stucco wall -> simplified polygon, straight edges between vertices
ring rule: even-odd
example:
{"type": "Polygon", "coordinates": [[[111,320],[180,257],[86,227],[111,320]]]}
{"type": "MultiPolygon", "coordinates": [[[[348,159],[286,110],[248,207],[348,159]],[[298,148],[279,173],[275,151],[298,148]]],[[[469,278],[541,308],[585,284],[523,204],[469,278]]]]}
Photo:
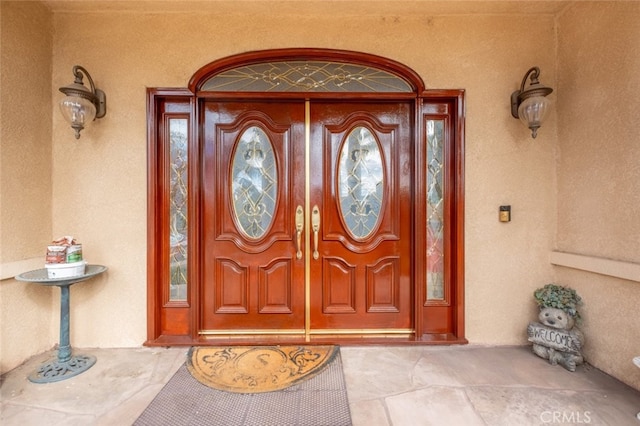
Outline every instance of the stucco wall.
{"type": "MultiPolygon", "coordinates": [[[[612,186],[632,201],[624,201],[628,212],[638,211],[638,202],[621,188],[639,180],[631,155],[622,155],[625,149],[637,152],[637,130],[629,126],[611,130],[612,124],[628,124],[638,115],[631,102],[638,99],[637,81],[618,79],[618,71],[601,71],[596,65],[610,67],[628,55],[629,39],[639,20],[618,24],[626,13],[637,13],[635,6],[614,4],[574,5],[557,20],[555,13],[535,13],[540,6],[521,5],[525,13],[501,10],[508,2],[493,3],[492,10],[475,1],[472,13],[440,13],[430,6],[387,6],[384,13],[356,13],[357,8],[307,10],[300,4],[282,9],[293,2],[280,3],[278,8],[245,8],[242,2],[227,2],[222,8],[206,7],[199,11],[166,11],[168,1],[147,10],[118,10],[128,3],[114,2],[109,8],[93,12],[89,2],[76,2],[69,12],[63,6],[50,15],[37,3],[19,6],[2,1],[2,246],[3,252],[21,237],[17,228],[5,239],[5,215],[20,216],[46,198],[50,214],[19,218],[29,230],[29,247],[18,256],[38,256],[50,238],[71,233],[84,244],[85,259],[110,266],[106,275],[72,288],[72,345],[80,347],[140,346],[146,337],[146,87],[185,87],[192,74],[206,63],[238,52],[283,47],[320,47],[354,50],[385,56],[408,65],[421,75],[428,88],[466,89],[466,334],[471,343],[524,344],[526,324],[535,316],[532,290],[553,280],[577,286],[587,300],[588,360],[619,378],[632,377],[628,339],[599,329],[592,330],[591,312],[599,316],[608,309],[631,316],[638,284],[603,278],[585,280],[582,274],[550,266],[548,255],[552,248],[637,262],[638,224],[619,210],[613,225],[605,208],[591,210],[599,183],[618,173],[612,186]],[[5,124],[8,102],[5,79],[20,80],[25,72],[34,73],[47,92],[34,97],[48,100],[36,116],[47,119],[13,133],[15,141],[36,130],[52,141],[51,151],[5,161],[5,124]],[[107,116],[91,124],[77,141],[57,110],[58,87],[72,82],[71,67],[76,64],[84,65],[108,98],[107,116]],[[509,94],[518,87],[526,70],[536,64],[542,69],[541,82],[556,89],[550,98],[559,102],[536,139],[509,112],[509,94]],[[6,207],[5,177],[27,169],[48,175],[32,189],[45,193],[25,194],[11,209],[6,207]],[[4,59],[36,46],[36,70],[4,59]],[[7,28],[7,10],[15,12],[29,7],[47,26],[18,12],[11,34],[7,28]],[[498,205],[512,205],[512,223],[498,223],[498,205]],[[600,126],[601,114],[594,110],[603,102],[618,112],[607,117],[608,126],[600,126]],[[609,61],[588,56],[581,39],[589,39],[609,61]],[[595,225],[602,236],[616,235],[587,250],[595,225]],[[577,115],[572,98],[592,107],[591,116],[577,115]],[[597,24],[598,32],[590,35],[581,18],[597,24]],[[34,156],[40,160],[37,168],[29,169],[34,156]],[[621,90],[631,83],[633,97],[621,90]],[[588,172],[599,176],[580,181],[588,172]],[[610,84],[618,86],[615,92],[607,91],[610,84]],[[606,355],[624,349],[612,359],[606,355]]],[[[13,367],[33,353],[57,343],[58,294],[5,279],[2,283],[2,370],[13,367]],[[31,334],[34,321],[41,326],[43,336],[31,334]]],[[[635,50],[624,63],[627,71],[638,68],[639,53],[635,50]]],[[[604,323],[618,326],[617,317],[604,323]]]]}
{"type": "MultiPolygon", "coordinates": [[[[636,124],[640,113],[640,78],[640,2],[611,2],[605,3],[572,5],[559,19],[558,67],[559,71],[558,94],[558,235],[556,245],[559,251],[640,264],[640,127],[636,124]]],[[[561,267],[557,267],[555,273],[558,282],[575,288],[584,300],[584,331],[587,337],[586,360],[640,390],[640,371],[631,363],[632,357],[640,355],[640,324],[637,313],[640,302],[640,283],[561,267]]]]}
{"type": "MultiPolygon", "coordinates": [[[[272,16],[246,9],[239,2],[234,13],[209,10],[199,13],[155,13],[144,11],[56,12],[53,17],[52,111],[60,97],[56,88],[69,83],[73,64],[85,65],[108,99],[108,115],[85,129],[79,142],[58,113],[53,114],[53,236],[72,234],[84,244],[85,259],[110,266],[107,275],[72,288],[72,346],[139,346],[146,338],[146,122],[145,87],[185,87],[192,74],[202,65],[224,56],[250,50],[289,47],[320,47],[356,50],[385,56],[409,65],[421,75],[429,88],[464,88],[466,92],[466,335],[472,343],[512,344],[525,342],[524,330],[534,311],[530,295],[534,288],[550,280],[553,272],[547,260],[555,230],[555,183],[554,166],[556,135],[554,113],[534,141],[521,123],[509,116],[509,97],[531,65],[541,66],[543,83],[555,87],[554,16],[521,14],[431,15],[429,11],[380,15],[322,13],[314,16],[301,8],[272,16]],[[498,223],[498,205],[512,204],[514,220],[508,224],[498,223]],[[536,39],[525,39],[520,35],[536,32],[536,39]]],[[[50,345],[57,341],[56,333],[50,333],[50,345]]]]}
{"type": "Polygon", "coordinates": [[[394,16],[322,14],[315,16],[292,10],[282,15],[266,16],[247,10],[221,14],[211,11],[201,13],[85,12],[79,20],[74,12],[54,14],[53,88],[67,83],[73,63],[85,65],[108,98],[108,116],[86,129],[78,142],[57,114],[53,117],[54,234],[74,234],[84,244],[86,259],[110,266],[106,278],[74,289],[73,344],[81,346],[133,346],[145,341],[146,309],[145,275],[146,171],[146,120],[145,87],[185,87],[192,74],[202,65],[224,56],[250,50],[289,47],[322,47],[362,51],[388,57],[409,65],[421,75],[429,88],[465,88],[467,104],[466,139],[466,240],[467,336],[473,343],[524,344],[524,331],[533,311],[531,293],[535,287],[550,280],[552,271],[547,259],[554,235],[555,188],[554,161],[556,141],[554,115],[534,142],[520,122],[509,116],[509,97],[531,65],[540,65],[544,83],[555,86],[554,19],[551,15],[528,16],[478,15],[432,16],[428,15],[394,16]],[[512,204],[514,220],[508,224],[498,223],[498,205],[512,204]],[[535,40],[524,40],[520,35],[531,31],[540,35],[535,40]]]}
{"type": "MultiPolygon", "coordinates": [[[[640,66],[640,4],[632,2],[575,2],[563,11],[520,3],[521,13],[511,4],[473,2],[472,11],[442,3],[380,3],[378,12],[343,2],[339,11],[322,1],[305,8],[304,3],[279,2],[277,7],[237,2],[202,3],[202,10],[182,11],[166,1],[146,10],[125,10],[130,3],[116,2],[96,10],[96,2],[51,3],[54,13],[38,2],[0,2],[2,71],[0,86],[1,261],[4,265],[43,255],[43,247],[53,237],[72,233],[84,244],[85,258],[110,267],[107,275],[72,288],[72,346],[139,346],[146,338],[146,87],[185,87],[193,72],[210,61],[243,51],[289,47],[324,47],[369,52],[403,62],[421,75],[428,88],[462,88],[466,90],[466,334],[471,343],[524,344],[524,329],[535,313],[531,292],[551,280],[575,287],[585,299],[584,312],[588,362],[640,389],[640,375],[630,363],[640,340],[640,327],[634,317],[640,297],[639,283],[549,265],[548,254],[551,249],[640,263],[639,129],[633,123],[640,114],[638,70],[640,66]],[[89,125],[78,142],[57,111],[58,87],[71,83],[73,64],[85,65],[108,99],[108,116],[89,125]],[[541,82],[556,89],[550,97],[558,103],[535,141],[509,113],[508,96],[517,88],[525,71],[534,64],[542,68],[541,82]],[[513,220],[508,225],[497,222],[497,211],[500,204],[511,204],[513,220]]],[[[59,292],[10,280],[0,282],[0,372],[57,343],[59,292]]]]}
{"type": "MultiPolygon", "coordinates": [[[[41,256],[44,264],[45,245],[51,238],[52,217],[51,213],[52,177],[51,119],[52,115],[51,83],[52,19],[49,10],[38,2],[11,2],[2,1],[0,5],[1,61],[0,97],[0,261],[3,271],[36,256],[41,256]]],[[[51,348],[56,341],[52,337],[58,314],[55,308],[58,296],[53,289],[5,279],[0,282],[0,373],[18,364],[33,354],[51,348]]]]}

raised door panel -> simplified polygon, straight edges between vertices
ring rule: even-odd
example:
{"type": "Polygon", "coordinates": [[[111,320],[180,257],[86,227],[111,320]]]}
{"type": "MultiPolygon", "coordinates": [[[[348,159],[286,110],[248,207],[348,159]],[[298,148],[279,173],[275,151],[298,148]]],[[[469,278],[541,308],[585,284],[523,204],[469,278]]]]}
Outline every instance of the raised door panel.
{"type": "Polygon", "coordinates": [[[381,259],[376,265],[367,266],[366,284],[367,300],[366,312],[400,312],[400,259],[396,256],[381,259]]]}
{"type": "Polygon", "coordinates": [[[323,299],[322,308],[323,312],[336,314],[341,313],[356,313],[356,269],[355,265],[349,265],[341,259],[325,256],[323,259],[323,269],[322,273],[323,281],[322,285],[323,287],[323,299]]]}
{"type": "Polygon", "coordinates": [[[248,300],[248,296],[250,288],[249,283],[249,274],[248,267],[237,264],[233,259],[215,258],[216,267],[215,274],[220,284],[216,286],[215,291],[214,303],[215,305],[214,312],[219,314],[226,313],[235,313],[244,314],[249,312],[248,300]]]}
{"type": "Polygon", "coordinates": [[[258,296],[259,304],[259,312],[263,314],[272,313],[284,313],[289,314],[294,312],[294,308],[291,303],[293,298],[293,281],[291,275],[293,268],[292,263],[292,259],[275,259],[271,264],[259,268],[259,292],[258,296]]]}

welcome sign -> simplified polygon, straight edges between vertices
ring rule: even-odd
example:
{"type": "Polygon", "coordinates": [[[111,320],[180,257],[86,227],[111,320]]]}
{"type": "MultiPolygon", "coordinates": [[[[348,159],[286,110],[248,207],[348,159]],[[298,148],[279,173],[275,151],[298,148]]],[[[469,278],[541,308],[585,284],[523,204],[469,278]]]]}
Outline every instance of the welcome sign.
{"type": "Polygon", "coordinates": [[[566,330],[557,329],[545,326],[539,323],[530,323],[527,329],[528,337],[528,341],[537,344],[560,351],[577,355],[581,355],[580,349],[582,345],[576,333],[572,333],[566,330]]]}

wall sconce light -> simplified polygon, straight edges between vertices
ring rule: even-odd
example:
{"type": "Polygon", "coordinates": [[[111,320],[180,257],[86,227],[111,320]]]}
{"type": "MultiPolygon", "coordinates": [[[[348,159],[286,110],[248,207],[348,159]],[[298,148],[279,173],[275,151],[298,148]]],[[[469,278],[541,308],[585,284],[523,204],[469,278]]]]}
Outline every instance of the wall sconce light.
{"type": "Polygon", "coordinates": [[[60,108],[64,117],[75,131],[75,138],[80,139],[80,132],[85,126],[85,124],[90,122],[97,118],[101,118],[105,116],[106,112],[106,96],[104,92],[96,88],[92,79],[88,72],[82,66],[76,65],[73,68],[75,79],[74,83],[58,89],[66,95],[60,102],[60,108]],[[90,89],[84,86],[83,81],[83,74],[86,76],[90,84],[90,89]]]}
{"type": "Polygon", "coordinates": [[[541,70],[537,67],[533,67],[528,70],[523,79],[519,90],[512,93],[511,98],[511,113],[514,118],[519,118],[532,131],[532,138],[536,138],[538,129],[541,125],[551,102],[546,97],[554,90],[539,83],[538,78],[541,70]],[[524,87],[525,82],[530,75],[530,84],[525,91],[524,87]]]}

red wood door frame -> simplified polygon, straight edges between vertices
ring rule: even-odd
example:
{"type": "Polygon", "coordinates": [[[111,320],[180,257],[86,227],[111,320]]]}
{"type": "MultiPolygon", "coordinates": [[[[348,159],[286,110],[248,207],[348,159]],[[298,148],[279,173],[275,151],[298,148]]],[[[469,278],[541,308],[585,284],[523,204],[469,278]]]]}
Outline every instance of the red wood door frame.
{"type": "MultiPolygon", "coordinates": [[[[199,240],[203,227],[202,166],[203,139],[201,125],[207,99],[255,101],[316,100],[343,102],[347,100],[360,102],[366,100],[411,102],[415,105],[410,127],[412,132],[415,184],[411,196],[412,212],[413,302],[412,318],[415,335],[404,342],[411,343],[466,343],[464,319],[464,90],[425,90],[421,79],[414,71],[392,60],[362,53],[325,49],[282,49],[241,54],[208,64],[196,72],[189,83],[189,89],[148,89],[148,190],[147,299],[148,321],[146,345],[207,344],[199,335],[202,299],[202,271],[199,266],[204,252],[199,240]],[[339,95],[328,93],[217,93],[200,91],[201,84],[216,72],[247,64],[263,62],[271,59],[330,60],[362,64],[386,70],[403,78],[413,87],[413,93],[343,93],[339,95]],[[186,299],[178,302],[169,300],[168,293],[167,218],[168,205],[166,179],[168,134],[166,127],[167,117],[185,117],[189,122],[189,286],[186,299]],[[427,299],[426,270],[421,265],[425,258],[426,232],[421,228],[425,220],[425,166],[426,150],[424,146],[426,120],[444,120],[446,131],[446,215],[445,248],[447,259],[445,263],[445,298],[435,301],[427,299]]],[[[365,343],[373,340],[355,338],[356,342],[365,343]]]]}

